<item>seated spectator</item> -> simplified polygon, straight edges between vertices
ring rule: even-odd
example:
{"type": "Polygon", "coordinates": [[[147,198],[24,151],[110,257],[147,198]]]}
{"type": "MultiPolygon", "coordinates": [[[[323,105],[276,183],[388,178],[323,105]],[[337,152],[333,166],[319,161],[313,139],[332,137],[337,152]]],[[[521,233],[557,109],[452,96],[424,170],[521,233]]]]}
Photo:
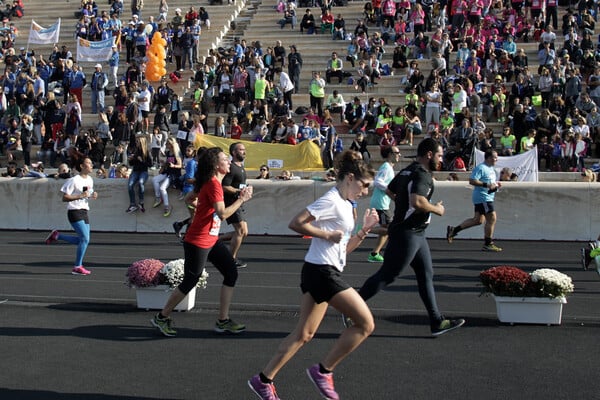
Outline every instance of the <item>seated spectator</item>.
{"type": "Polygon", "coordinates": [[[288,6],[283,15],[283,18],[278,21],[279,26],[280,25],[281,29],[284,29],[285,25],[290,24],[291,26],[292,31],[297,23],[295,10],[289,4],[288,2],[288,6]]]}
{"type": "Polygon", "coordinates": [[[338,77],[338,83],[342,84],[343,76],[343,62],[338,56],[336,52],[333,52],[331,57],[328,62],[327,66],[326,75],[326,82],[331,84],[331,77],[338,77]]]}
{"type": "Polygon", "coordinates": [[[353,133],[353,131],[361,129],[364,123],[365,111],[363,106],[360,101],[361,98],[355,97],[353,102],[347,104],[344,114],[344,124],[350,127],[349,133],[353,133]]]}
{"type": "Polygon", "coordinates": [[[293,173],[294,172],[292,172],[288,170],[283,170],[281,174],[281,175],[278,176],[277,179],[282,180],[291,180],[300,179],[300,177],[295,177],[293,173]]]}
{"type": "Polygon", "coordinates": [[[413,58],[418,59],[427,58],[428,60],[431,56],[431,49],[429,45],[429,38],[422,33],[424,32],[419,32],[415,38],[413,42],[413,58]]]}
{"type": "Polygon", "coordinates": [[[345,103],[343,98],[341,94],[340,95],[337,89],[333,90],[332,94],[328,96],[326,103],[326,109],[332,114],[340,114],[340,122],[343,122],[344,118],[343,114],[345,103]]]}
{"type": "Polygon", "coordinates": [[[259,171],[259,175],[254,179],[270,179],[270,168],[266,165],[264,164],[260,166],[259,171]]]}
{"type": "Polygon", "coordinates": [[[21,169],[17,167],[17,163],[14,161],[9,161],[6,168],[6,172],[2,173],[2,177],[22,177],[23,174],[21,169]]]}
{"type": "Polygon", "coordinates": [[[307,34],[314,34],[315,32],[315,19],[310,9],[306,9],[306,12],[301,21],[300,26],[300,30],[301,34],[305,29],[307,34]]]}
{"type": "Polygon", "coordinates": [[[370,162],[371,156],[367,146],[367,142],[364,133],[360,131],[356,133],[356,136],[351,145],[349,149],[359,152],[362,156],[364,161],[368,163],[370,162]]]}
{"type": "Polygon", "coordinates": [[[322,16],[321,17],[321,32],[322,34],[326,32],[327,32],[332,35],[333,35],[334,23],[334,17],[329,9],[326,9],[322,16]]]}
{"type": "Polygon", "coordinates": [[[333,40],[344,40],[346,35],[345,30],[345,21],[342,15],[338,13],[338,15],[334,22],[332,37],[333,40]]]}

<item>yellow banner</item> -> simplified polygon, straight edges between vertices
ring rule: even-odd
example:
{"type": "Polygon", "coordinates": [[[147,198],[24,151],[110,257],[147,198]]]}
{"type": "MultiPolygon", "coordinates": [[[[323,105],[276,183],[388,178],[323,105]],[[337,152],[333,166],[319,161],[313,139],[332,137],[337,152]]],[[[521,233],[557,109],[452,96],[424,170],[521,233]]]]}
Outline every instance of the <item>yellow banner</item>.
{"type": "Polygon", "coordinates": [[[297,145],[278,144],[256,142],[244,140],[237,140],[227,139],[211,135],[203,134],[205,135],[197,135],[194,145],[198,148],[202,146],[209,147],[218,147],[222,148],[224,152],[228,154],[230,144],[239,141],[244,143],[247,157],[244,163],[246,169],[253,170],[258,170],[262,164],[273,166],[268,160],[282,160],[281,169],[311,171],[321,171],[324,169],[321,155],[321,151],[318,145],[310,141],[304,141],[297,145]]]}

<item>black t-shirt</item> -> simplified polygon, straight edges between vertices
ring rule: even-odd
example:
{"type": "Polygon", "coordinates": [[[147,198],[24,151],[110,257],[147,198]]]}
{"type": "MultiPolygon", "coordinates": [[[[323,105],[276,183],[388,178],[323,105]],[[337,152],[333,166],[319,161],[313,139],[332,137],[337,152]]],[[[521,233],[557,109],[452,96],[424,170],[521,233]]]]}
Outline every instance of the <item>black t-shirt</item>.
{"type": "MultiPolygon", "coordinates": [[[[240,189],[240,185],[244,186],[246,183],[246,172],[243,165],[239,166],[232,161],[230,168],[230,172],[223,178],[222,182],[222,186],[230,186],[236,189],[240,189]]],[[[228,193],[229,192],[224,191],[224,197],[225,205],[228,206],[234,202],[237,198],[237,194],[233,195],[228,193]]]]}
{"type": "Polygon", "coordinates": [[[429,223],[430,217],[430,213],[425,213],[417,211],[410,206],[410,195],[414,193],[425,197],[430,200],[434,191],[434,186],[431,172],[427,171],[419,162],[414,162],[398,173],[390,183],[387,188],[396,195],[395,200],[395,210],[393,220],[389,228],[390,232],[396,229],[407,229],[415,231],[422,231],[426,229],[429,223]]]}

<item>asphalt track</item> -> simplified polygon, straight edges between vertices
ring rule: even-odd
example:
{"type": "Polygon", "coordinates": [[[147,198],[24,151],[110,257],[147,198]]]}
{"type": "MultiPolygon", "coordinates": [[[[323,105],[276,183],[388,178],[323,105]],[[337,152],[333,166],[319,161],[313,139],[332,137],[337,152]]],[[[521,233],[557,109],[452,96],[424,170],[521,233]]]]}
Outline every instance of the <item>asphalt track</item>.
{"type": "MultiPolygon", "coordinates": [[[[247,325],[247,332],[237,336],[213,334],[221,275],[210,267],[209,288],[198,293],[194,311],[173,314],[179,334],[177,338],[162,338],[148,323],[154,312],[135,309],[135,292],[123,284],[126,267],[134,260],[153,257],[166,261],[181,257],[183,252],[174,235],[93,233],[85,265],[94,272],[89,277],[73,276],[69,272],[75,249],[71,244],[43,245],[46,232],[0,232],[0,303],[0,334],[1,361],[0,390],[1,400],[24,399],[66,400],[167,399],[254,399],[245,382],[265,365],[280,341],[294,328],[300,295],[299,274],[308,240],[295,237],[249,237],[239,254],[250,266],[241,271],[230,316],[247,325]]],[[[430,337],[425,311],[419,298],[412,271],[408,270],[392,285],[369,302],[376,319],[376,332],[338,367],[335,374],[336,388],[343,399],[600,399],[598,372],[600,361],[600,278],[595,272],[581,270],[578,256],[579,242],[502,242],[503,253],[482,253],[480,241],[456,240],[452,245],[433,239],[430,243],[436,269],[436,287],[439,306],[449,316],[466,318],[465,327],[437,338],[430,337]],[[576,289],[564,309],[562,326],[500,324],[496,319],[493,299],[479,296],[478,273],[484,268],[504,264],[517,265],[529,271],[541,266],[555,268],[572,276],[576,289]]],[[[320,398],[303,370],[319,360],[342,330],[339,315],[331,309],[314,339],[300,350],[276,378],[278,393],[284,400],[303,400],[320,398]]],[[[364,261],[375,239],[367,239],[365,245],[350,256],[345,278],[357,288],[378,266],[364,261]]]]}

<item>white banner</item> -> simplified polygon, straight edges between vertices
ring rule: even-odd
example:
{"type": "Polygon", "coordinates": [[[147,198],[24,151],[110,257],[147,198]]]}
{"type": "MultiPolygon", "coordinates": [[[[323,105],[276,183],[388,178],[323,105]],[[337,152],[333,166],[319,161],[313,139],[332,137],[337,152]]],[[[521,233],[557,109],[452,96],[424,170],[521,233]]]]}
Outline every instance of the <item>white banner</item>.
{"type": "MultiPolygon", "coordinates": [[[[518,181],[538,182],[538,154],[537,147],[536,147],[526,152],[518,154],[514,156],[499,156],[495,166],[497,178],[499,178],[500,172],[502,168],[507,167],[511,169],[518,177],[518,181]]],[[[484,152],[477,149],[475,149],[475,159],[477,165],[484,162],[484,152]]]]}
{"type": "Polygon", "coordinates": [[[33,44],[55,44],[59,42],[61,19],[59,18],[57,22],[49,27],[48,28],[44,28],[32,20],[31,25],[29,36],[28,43],[33,44]]]}
{"type": "Polygon", "coordinates": [[[77,62],[98,62],[107,61],[110,59],[112,52],[112,46],[114,42],[114,38],[110,38],[102,41],[89,41],[81,38],[77,38],[77,62]]]}

